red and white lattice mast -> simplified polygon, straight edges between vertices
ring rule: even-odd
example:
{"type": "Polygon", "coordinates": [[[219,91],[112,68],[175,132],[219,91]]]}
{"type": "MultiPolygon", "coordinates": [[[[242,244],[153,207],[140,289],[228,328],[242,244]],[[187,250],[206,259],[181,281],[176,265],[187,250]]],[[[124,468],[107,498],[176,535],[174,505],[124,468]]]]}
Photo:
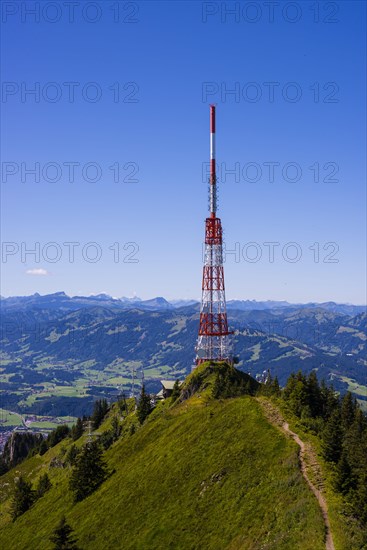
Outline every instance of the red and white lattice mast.
{"type": "Polygon", "coordinates": [[[217,204],[217,189],[215,147],[216,122],[215,117],[215,106],[210,104],[210,166],[209,201],[210,217],[206,218],[205,231],[205,252],[202,285],[202,297],[199,332],[196,349],[196,364],[211,360],[216,361],[225,361],[232,365],[233,362],[231,340],[231,333],[228,329],[228,323],[226,309],[223,261],[222,246],[222,231],[221,220],[216,216],[217,204]]]}

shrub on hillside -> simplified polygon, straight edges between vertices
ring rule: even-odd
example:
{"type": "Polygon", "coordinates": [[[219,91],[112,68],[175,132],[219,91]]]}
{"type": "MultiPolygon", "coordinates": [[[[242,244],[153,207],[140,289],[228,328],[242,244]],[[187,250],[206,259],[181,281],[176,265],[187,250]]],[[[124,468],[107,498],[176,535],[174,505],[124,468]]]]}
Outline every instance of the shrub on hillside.
{"type": "Polygon", "coordinates": [[[54,550],[79,550],[76,544],[77,540],[73,535],[73,530],[66,521],[65,515],[62,518],[50,537],[50,541],[54,543],[54,550]]]}
{"type": "Polygon", "coordinates": [[[52,486],[51,482],[47,473],[44,473],[39,479],[36,489],[36,493],[37,497],[38,498],[42,497],[52,486]]]}
{"type": "Polygon", "coordinates": [[[67,424],[63,424],[52,430],[47,439],[47,444],[49,448],[53,447],[58,444],[62,440],[70,435],[70,429],[68,425],[67,424]]]}
{"type": "Polygon", "coordinates": [[[98,441],[94,441],[85,446],[77,458],[70,480],[69,486],[74,495],[75,502],[81,501],[95,491],[103,482],[107,478],[108,472],[106,464],[103,458],[103,451],[101,446],[98,441]]]}
{"type": "Polygon", "coordinates": [[[93,423],[93,428],[96,429],[100,426],[102,422],[108,411],[108,404],[106,399],[100,399],[95,402],[94,407],[93,413],[91,418],[93,423]]]}
{"type": "Polygon", "coordinates": [[[150,395],[145,392],[145,388],[144,384],[143,384],[137,408],[137,416],[140,423],[141,424],[143,424],[145,420],[149,415],[151,412],[153,408],[151,404],[151,399],[150,395]]]}
{"type": "Polygon", "coordinates": [[[11,512],[12,520],[15,521],[18,517],[24,513],[31,507],[34,502],[36,498],[35,493],[32,488],[31,483],[24,479],[21,475],[15,482],[14,492],[11,503],[11,512]]]}

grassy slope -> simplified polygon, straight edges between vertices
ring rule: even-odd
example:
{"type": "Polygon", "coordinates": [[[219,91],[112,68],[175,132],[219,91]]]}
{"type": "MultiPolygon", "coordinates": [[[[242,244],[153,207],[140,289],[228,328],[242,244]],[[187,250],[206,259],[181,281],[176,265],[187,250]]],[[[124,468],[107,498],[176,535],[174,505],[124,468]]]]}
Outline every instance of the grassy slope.
{"type": "MultiPolygon", "coordinates": [[[[49,473],[54,487],[14,524],[9,522],[8,501],[2,505],[0,546],[9,549],[46,550],[52,546],[48,541],[49,535],[63,512],[74,529],[82,549],[120,548],[129,549],[205,548],[210,549],[287,549],[318,550],[323,548],[323,523],[316,501],[304,483],[298,468],[297,446],[283,436],[265,420],[258,404],[250,397],[207,402],[197,396],[170,410],[167,405],[159,406],[147,423],[132,436],[126,435],[112,446],[106,453],[110,467],[117,470],[96,493],[75,506],[67,489],[69,470],[50,468],[49,473]]],[[[42,457],[35,457],[16,468],[34,479],[47,468],[47,462],[67,444],[63,442],[42,457]]],[[[10,472],[0,480],[8,484],[16,472],[10,472]]]]}

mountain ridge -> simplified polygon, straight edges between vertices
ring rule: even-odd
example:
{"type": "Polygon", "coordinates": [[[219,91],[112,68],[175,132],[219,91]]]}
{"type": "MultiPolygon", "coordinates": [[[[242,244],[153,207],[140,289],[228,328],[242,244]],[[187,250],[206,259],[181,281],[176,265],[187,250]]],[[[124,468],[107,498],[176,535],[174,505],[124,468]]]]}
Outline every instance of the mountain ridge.
{"type": "MultiPolygon", "coordinates": [[[[105,453],[108,467],[112,474],[94,493],[81,502],[74,504],[68,487],[70,467],[62,466],[73,442],[64,440],[41,456],[36,455],[1,477],[3,500],[0,516],[0,543],[10,550],[29,548],[51,549],[49,537],[63,513],[72,526],[82,549],[119,548],[122,544],[125,549],[204,548],[209,550],[249,548],[255,539],[258,544],[272,544],[285,550],[293,550],[302,546],[303,550],[322,550],[325,546],[323,521],[316,501],[306,485],[299,469],[297,447],[268,422],[255,399],[246,396],[222,400],[208,399],[203,388],[189,399],[171,408],[170,400],[160,403],[141,428],[136,423],[136,416],[133,411],[122,422],[122,435],[105,453]],[[33,506],[13,523],[9,521],[9,495],[15,476],[21,473],[29,480],[37,480],[44,471],[48,473],[52,486],[33,506]],[[269,498],[277,511],[276,515],[269,510],[269,498]],[[132,424],[136,426],[134,434],[131,429],[132,424]]],[[[113,408],[98,432],[101,437],[110,427],[117,410],[113,408]]],[[[87,442],[84,434],[76,443],[78,449],[87,442]]]]}
{"type": "MultiPolygon", "coordinates": [[[[350,413],[344,404],[351,402],[347,395],[342,402],[331,398],[333,391],[320,388],[313,377],[292,376],[281,393],[275,379],[261,385],[247,375],[224,363],[206,363],[199,366],[182,383],[176,395],[156,402],[154,410],[142,419],[140,415],[143,392],[136,411],[133,399],[123,399],[106,409],[95,430],[63,432],[61,440],[54,433],[49,445],[34,448],[33,455],[0,476],[0,544],[11,550],[39,549],[51,550],[50,536],[64,514],[81,549],[117,548],[162,550],[166,548],[177,548],[237,550],[256,547],[292,550],[330,550],[360,550],[366,541],[363,513],[358,510],[356,517],[346,510],[340,491],[334,487],[332,464],[325,462],[322,443],[328,440],[320,424],[317,430],[309,430],[314,418],[308,403],[317,388],[322,390],[321,402],[331,408],[317,414],[318,420],[331,427],[332,412],[342,411],[344,421],[350,413]],[[93,468],[90,462],[81,473],[79,457],[97,447],[103,448],[107,475],[80,499],[73,498],[74,482],[93,468]],[[19,476],[36,488],[46,473],[48,477],[47,490],[11,521],[11,501],[14,487],[19,476]],[[294,380],[299,380],[306,392],[302,410],[296,412],[294,397],[299,393],[294,380]]],[[[365,426],[358,411],[353,411],[353,425],[365,426]]],[[[343,428],[344,440],[352,435],[343,428]]]]}
{"type": "MultiPolygon", "coordinates": [[[[64,291],[60,291],[50,294],[41,295],[38,293],[26,296],[21,296],[1,297],[0,302],[1,306],[6,308],[24,306],[48,304],[68,306],[72,308],[76,308],[82,305],[87,306],[92,305],[96,302],[104,302],[109,305],[124,308],[136,306],[143,309],[168,309],[197,306],[201,303],[195,300],[185,299],[166,300],[163,296],[143,300],[139,297],[125,298],[127,297],[115,298],[105,293],[87,296],[69,296],[64,291]]],[[[343,303],[329,302],[318,303],[314,302],[306,303],[290,303],[286,301],[280,301],[268,300],[264,301],[248,300],[227,300],[227,308],[247,311],[252,310],[262,310],[291,308],[295,309],[306,308],[315,308],[320,307],[323,309],[346,314],[352,316],[366,311],[366,306],[343,303]]]]}

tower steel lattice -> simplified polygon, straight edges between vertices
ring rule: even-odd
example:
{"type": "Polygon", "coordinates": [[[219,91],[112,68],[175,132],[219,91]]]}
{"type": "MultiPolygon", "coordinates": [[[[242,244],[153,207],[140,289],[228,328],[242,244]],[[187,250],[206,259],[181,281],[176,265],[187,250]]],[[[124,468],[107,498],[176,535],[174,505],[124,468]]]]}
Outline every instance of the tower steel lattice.
{"type": "Polygon", "coordinates": [[[209,198],[210,217],[206,218],[205,227],[205,249],[202,284],[202,298],[200,316],[199,332],[196,349],[196,365],[208,360],[219,361],[224,361],[233,364],[231,338],[232,333],[228,328],[226,308],[223,261],[222,240],[222,231],[221,220],[216,216],[217,204],[217,186],[215,153],[216,115],[215,105],[210,105],[210,165],[209,198]]]}

